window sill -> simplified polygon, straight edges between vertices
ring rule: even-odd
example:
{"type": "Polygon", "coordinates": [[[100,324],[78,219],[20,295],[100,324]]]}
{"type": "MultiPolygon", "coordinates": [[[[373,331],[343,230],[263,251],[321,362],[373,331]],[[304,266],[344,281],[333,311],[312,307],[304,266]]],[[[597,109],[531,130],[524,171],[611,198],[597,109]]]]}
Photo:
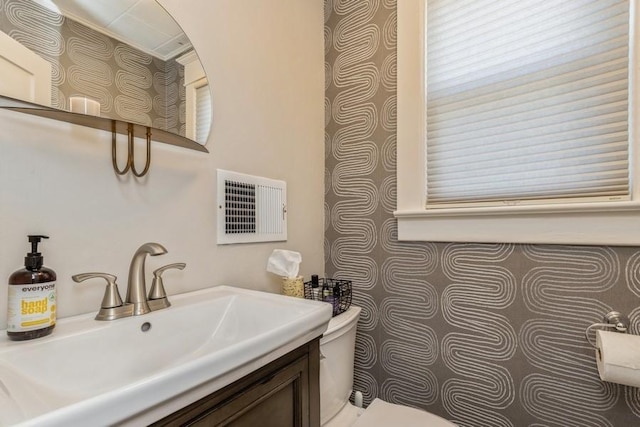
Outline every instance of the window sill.
{"type": "Polygon", "coordinates": [[[463,242],[561,244],[640,246],[640,202],[619,202],[617,203],[598,203],[569,205],[519,206],[422,210],[399,210],[394,213],[398,221],[398,239],[402,241],[463,242]]]}

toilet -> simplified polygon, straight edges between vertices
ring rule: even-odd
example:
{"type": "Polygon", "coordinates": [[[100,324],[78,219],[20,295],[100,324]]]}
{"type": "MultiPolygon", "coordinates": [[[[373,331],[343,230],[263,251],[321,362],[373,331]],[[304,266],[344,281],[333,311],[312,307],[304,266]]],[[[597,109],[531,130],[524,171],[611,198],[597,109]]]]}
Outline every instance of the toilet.
{"type": "Polygon", "coordinates": [[[352,392],[356,330],[361,308],[352,306],[343,313],[332,318],[320,342],[321,361],[320,365],[321,427],[386,427],[390,426],[417,427],[455,427],[455,424],[428,412],[400,405],[392,404],[376,398],[366,410],[353,405],[349,401],[352,392]]]}

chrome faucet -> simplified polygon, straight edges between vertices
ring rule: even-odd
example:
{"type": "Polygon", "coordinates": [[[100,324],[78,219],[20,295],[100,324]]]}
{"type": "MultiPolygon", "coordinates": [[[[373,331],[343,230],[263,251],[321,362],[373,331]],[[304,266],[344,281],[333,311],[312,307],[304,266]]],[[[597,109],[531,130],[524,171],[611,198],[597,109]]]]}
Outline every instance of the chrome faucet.
{"type": "Polygon", "coordinates": [[[157,243],[147,243],[138,248],[133,257],[129,269],[128,284],[125,301],[125,304],[133,304],[133,315],[142,315],[152,311],[147,301],[147,294],[145,276],[145,260],[147,255],[155,256],[167,253],[167,250],[161,245],[157,243]]]}
{"type": "Polygon", "coordinates": [[[129,278],[125,301],[122,301],[116,282],[117,277],[104,273],[89,273],[77,274],[71,277],[76,282],[81,282],[88,279],[101,278],[107,281],[107,285],[100,309],[95,320],[113,320],[125,317],[142,315],[153,311],[162,309],[170,306],[162,281],[162,273],[168,269],[184,269],[187,264],[181,263],[169,264],[154,271],[154,283],[147,297],[145,274],[145,260],[147,255],[154,256],[165,254],[167,250],[160,244],[151,242],[140,246],[134,254],[129,269],[129,278]]]}

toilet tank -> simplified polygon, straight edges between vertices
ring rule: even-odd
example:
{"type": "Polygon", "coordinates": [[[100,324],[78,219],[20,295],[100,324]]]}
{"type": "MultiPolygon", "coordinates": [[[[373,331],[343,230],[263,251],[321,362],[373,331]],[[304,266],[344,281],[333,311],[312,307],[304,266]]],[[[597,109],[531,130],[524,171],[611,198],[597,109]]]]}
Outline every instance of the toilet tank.
{"type": "Polygon", "coordinates": [[[356,330],[361,308],[352,305],[347,311],[331,319],[327,329],[320,342],[321,361],[320,366],[321,417],[321,426],[337,414],[348,402],[352,392],[353,382],[354,361],[356,330]]]}

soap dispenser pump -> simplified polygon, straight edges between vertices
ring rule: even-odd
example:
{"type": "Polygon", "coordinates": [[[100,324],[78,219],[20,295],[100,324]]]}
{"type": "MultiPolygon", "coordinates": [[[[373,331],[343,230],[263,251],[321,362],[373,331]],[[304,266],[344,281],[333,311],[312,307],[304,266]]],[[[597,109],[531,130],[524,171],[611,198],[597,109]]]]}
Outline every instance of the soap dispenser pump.
{"type": "Polygon", "coordinates": [[[43,256],[38,250],[38,245],[42,239],[48,239],[48,236],[38,235],[29,235],[28,239],[31,244],[31,250],[24,259],[24,268],[14,272],[9,278],[8,295],[8,317],[7,334],[9,339],[17,341],[27,340],[42,337],[50,334],[55,326],[56,318],[56,273],[52,270],[43,266],[43,256]]]}

